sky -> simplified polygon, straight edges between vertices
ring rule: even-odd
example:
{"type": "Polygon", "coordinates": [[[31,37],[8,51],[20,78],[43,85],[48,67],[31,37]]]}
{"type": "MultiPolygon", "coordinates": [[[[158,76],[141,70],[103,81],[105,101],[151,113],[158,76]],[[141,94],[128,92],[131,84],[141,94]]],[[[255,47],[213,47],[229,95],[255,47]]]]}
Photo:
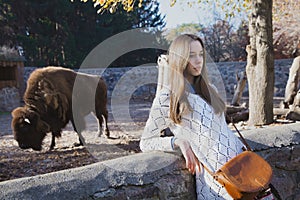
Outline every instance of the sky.
{"type": "Polygon", "coordinates": [[[161,0],[160,3],[160,9],[162,14],[166,14],[166,28],[173,28],[180,24],[185,23],[190,23],[194,22],[195,23],[199,22],[199,17],[198,9],[194,8],[190,8],[186,6],[183,9],[181,6],[179,2],[178,2],[172,7],[170,7],[170,1],[168,0],[161,0]]]}
{"type": "MultiPolygon", "coordinates": [[[[185,2],[183,1],[177,1],[177,3],[172,7],[170,7],[170,0],[161,0],[159,1],[160,5],[160,11],[163,16],[165,13],[166,27],[167,29],[172,28],[174,28],[179,25],[185,23],[199,23],[205,26],[208,26],[212,24],[216,21],[216,15],[213,13],[219,13],[219,15],[224,15],[224,12],[220,11],[220,9],[211,7],[202,4],[201,7],[198,5],[193,6],[192,8],[181,2],[185,2]]],[[[232,24],[238,25],[240,22],[240,16],[232,20],[232,24]]]]}

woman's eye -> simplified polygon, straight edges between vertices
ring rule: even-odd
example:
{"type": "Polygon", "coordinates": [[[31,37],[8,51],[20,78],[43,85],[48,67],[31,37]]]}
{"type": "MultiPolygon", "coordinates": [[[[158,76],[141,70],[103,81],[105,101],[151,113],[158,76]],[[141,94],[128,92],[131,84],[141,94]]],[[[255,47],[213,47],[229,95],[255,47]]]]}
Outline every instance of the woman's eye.
{"type": "Polygon", "coordinates": [[[201,57],[203,57],[203,53],[199,53],[201,54],[190,54],[190,58],[194,58],[198,56],[201,57]]]}

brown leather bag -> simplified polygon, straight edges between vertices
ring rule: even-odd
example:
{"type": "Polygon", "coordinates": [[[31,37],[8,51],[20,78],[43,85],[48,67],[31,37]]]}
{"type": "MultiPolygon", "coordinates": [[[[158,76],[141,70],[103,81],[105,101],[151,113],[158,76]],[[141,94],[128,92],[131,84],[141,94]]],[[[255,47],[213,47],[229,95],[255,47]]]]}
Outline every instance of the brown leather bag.
{"type": "Polygon", "coordinates": [[[255,153],[250,151],[245,151],[233,158],[223,165],[218,171],[213,174],[213,176],[219,183],[225,187],[227,191],[234,199],[253,200],[259,193],[268,188],[272,177],[272,169],[270,165],[261,157],[255,153]]]}
{"type": "Polygon", "coordinates": [[[223,186],[224,186],[230,196],[234,199],[249,200],[253,200],[260,193],[269,188],[270,183],[272,178],[272,169],[270,165],[260,156],[256,153],[252,152],[250,147],[245,140],[234,124],[233,124],[240,136],[242,141],[247,148],[247,151],[245,151],[230,160],[223,165],[219,170],[214,173],[202,164],[207,171],[223,186]]]}

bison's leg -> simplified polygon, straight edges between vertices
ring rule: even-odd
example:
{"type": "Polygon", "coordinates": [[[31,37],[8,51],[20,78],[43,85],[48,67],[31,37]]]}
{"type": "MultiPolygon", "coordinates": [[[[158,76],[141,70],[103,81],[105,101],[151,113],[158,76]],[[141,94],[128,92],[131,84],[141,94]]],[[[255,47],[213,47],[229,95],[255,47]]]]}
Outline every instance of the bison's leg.
{"type": "Polygon", "coordinates": [[[53,149],[55,146],[56,145],[55,140],[56,137],[61,137],[61,130],[55,130],[53,131],[52,132],[52,138],[50,148],[49,150],[53,150],[53,149]]]}
{"type": "Polygon", "coordinates": [[[98,137],[102,137],[100,136],[103,135],[103,116],[102,115],[98,116],[97,114],[98,128],[98,137]]]}
{"type": "Polygon", "coordinates": [[[82,134],[81,134],[85,127],[85,124],[83,116],[81,120],[77,120],[79,121],[75,124],[74,119],[71,119],[71,121],[74,131],[78,134],[79,138],[79,144],[77,143],[73,144],[76,146],[83,146],[85,142],[83,137],[82,134]]]}
{"type": "Polygon", "coordinates": [[[108,116],[108,112],[106,110],[102,112],[96,112],[96,116],[98,120],[98,134],[100,137],[103,133],[103,121],[105,124],[105,136],[109,138],[110,136],[110,135],[107,123],[108,116]]]}
{"type": "Polygon", "coordinates": [[[108,121],[108,111],[106,110],[107,111],[103,114],[105,121],[105,128],[106,136],[109,137],[110,137],[110,134],[107,121],[108,121]]]}
{"type": "Polygon", "coordinates": [[[52,151],[55,145],[55,136],[52,132],[52,138],[50,147],[50,151],[51,149],[52,151]]]}

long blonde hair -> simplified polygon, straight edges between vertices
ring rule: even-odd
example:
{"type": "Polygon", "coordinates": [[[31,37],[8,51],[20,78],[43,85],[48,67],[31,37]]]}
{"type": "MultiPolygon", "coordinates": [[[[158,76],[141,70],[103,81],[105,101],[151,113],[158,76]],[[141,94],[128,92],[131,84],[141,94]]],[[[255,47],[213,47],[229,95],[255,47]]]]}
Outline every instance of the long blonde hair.
{"type": "Polygon", "coordinates": [[[203,48],[203,65],[202,70],[200,75],[195,77],[194,82],[192,85],[194,87],[196,94],[203,98],[206,102],[212,106],[216,114],[220,114],[225,111],[225,104],[218,93],[212,86],[209,81],[206,65],[205,56],[205,50],[203,42],[198,36],[189,34],[184,34],[177,37],[172,43],[168,51],[168,61],[170,69],[170,85],[171,89],[170,108],[170,116],[173,121],[178,124],[181,122],[181,118],[184,113],[192,110],[187,98],[186,91],[187,89],[186,82],[184,75],[184,71],[188,65],[190,53],[190,45],[192,41],[199,41],[203,48]]]}

